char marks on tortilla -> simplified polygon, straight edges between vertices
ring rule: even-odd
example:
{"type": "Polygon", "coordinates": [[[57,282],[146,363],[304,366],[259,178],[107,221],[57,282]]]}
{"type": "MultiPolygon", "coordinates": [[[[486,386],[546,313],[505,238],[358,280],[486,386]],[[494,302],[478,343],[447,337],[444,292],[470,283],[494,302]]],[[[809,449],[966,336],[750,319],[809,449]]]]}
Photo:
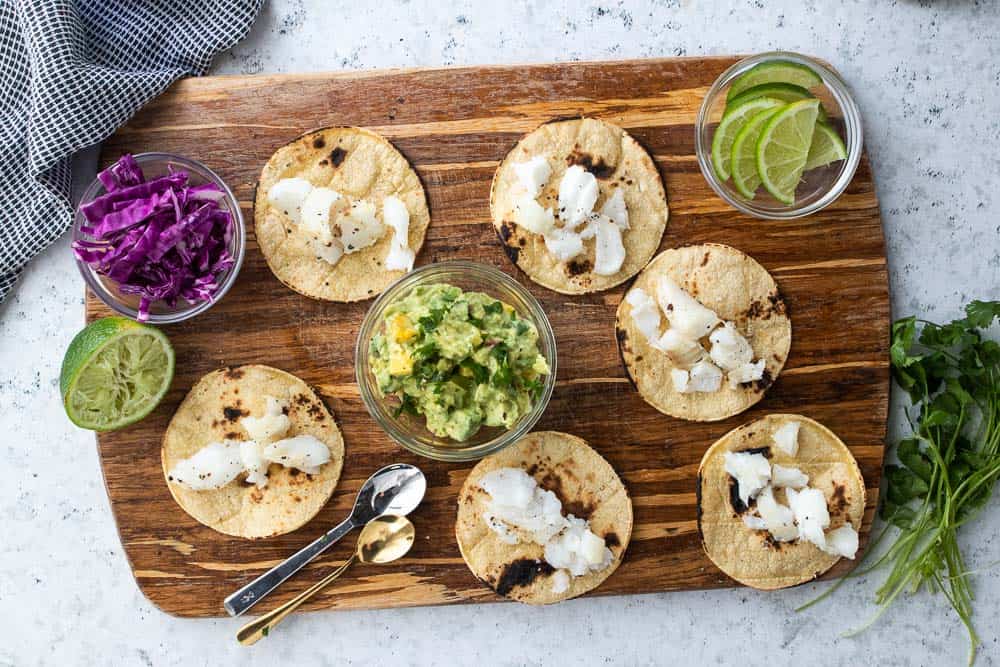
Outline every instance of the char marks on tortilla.
{"type": "Polygon", "coordinates": [[[181,508],[199,522],[222,533],[247,538],[262,538],[287,533],[302,526],[317,514],[331,496],[339,480],[344,454],[343,438],[331,414],[317,394],[300,378],[275,368],[261,365],[247,365],[212,372],[203,377],[189,392],[169,423],[163,438],[161,452],[162,464],[169,490],[181,508]],[[296,469],[275,464],[269,466],[267,485],[263,488],[244,482],[242,476],[218,489],[196,491],[171,481],[168,474],[179,461],[190,457],[210,443],[226,440],[250,440],[239,421],[241,417],[263,415],[268,396],[287,403],[286,413],[291,423],[286,436],[312,435],[329,448],[330,460],[320,467],[318,474],[308,475],[296,469]]]}
{"type": "MultiPolygon", "coordinates": [[[[699,466],[697,495],[698,527],[705,553],[722,571],[736,581],[751,587],[768,590],[792,586],[812,580],[830,569],[840,559],[802,539],[788,542],[776,542],[767,530],[752,530],[744,524],[745,507],[733,489],[733,479],[725,470],[726,452],[768,452],[771,463],[798,468],[809,477],[809,485],[822,491],[829,507],[831,531],[848,524],[860,532],[866,497],[865,483],[855,458],[841,440],[831,431],[814,420],[799,415],[772,414],[730,431],[708,449],[699,466]],[[791,421],[799,422],[798,451],[794,457],[771,445],[775,431],[791,421]]],[[[784,489],[776,498],[784,504],[784,489]]]]}
{"type": "MultiPolygon", "coordinates": [[[[792,332],[786,305],[772,276],[755,260],[739,250],[722,244],[707,243],[665,250],[652,260],[636,279],[622,299],[616,314],[616,336],[621,357],[628,376],[644,399],[659,411],[671,416],[694,421],[717,421],[740,413],[760,401],[781,372],[790,349],[792,332]],[[718,391],[683,393],[675,389],[670,372],[679,367],[666,352],[654,347],[637,326],[632,316],[633,307],[626,298],[632,290],[640,289],[656,300],[657,284],[661,277],[667,277],[716,314],[721,320],[731,321],[751,346],[754,360],[763,360],[764,368],[760,379],[733,387],[724,381],[718,391]]],[[[661,311],[661,320],[667,319],[661,311]]]]}
{"type": "Polygon", "coordinates": [[[608,289],[627,280],[643,268],[658,248],[666,226],[669,213],[662,179],[649,153],[625,130],[613,124],[592,118],[572,118],[547,122],[523,137],[510,151],[498,167],[492,183],[490,201],[493,225],[508,257],[536,283],[563,294],[581,294],[608,289]],[[581,167],[596,177],[600,193],[593,210],[598,211],[618,189],[623,193],[629,217],[629,229],[621,235],[626,257],[619,270],[611,275],[600,275],[594,271],[595,239],[584,240],[584,253],[568,261],[558,261],[548,250],[543,236],[528,231],[515,223],[513,213],[521,188],[515,165],[539,156],[547,159],[552,172],[537,199],[543,208],[552,208],[558,213],[559,184],[567,169],[573,166],[581,167]]]}
{"type": "Polygon", "coordinates": [[[456,534],[462,555],[473,574],[496,592],[511,599],[530,604],[548,604],[578,596],[598,586],[611,575],[621,562],[630,540],[633,522],[631,501],[621,480],[608,462],[581,438],[560,432],[534,432],[502,451],[480,461],[466,479],[459,494],[456,534]],[[540,487],[556,494],[563,506],[563,513],[588,519],[592,531],[603,538],[612,555],[612,561],[606,568],[572,578],[564,592],[553,591],[553,577],[557,572],[544,560],[544,547],[535,543],[505,543],[481,518],[490,497],[478,484],[485,474],[501,468],[520,468],[536,480],[540,487]]]}
{"type": "Polygon", "coordinates": [[[255,195],[254,216],[256,239],[271,270],[280,281],[295,291],[316,299],[344,302],[364,300],[378,295],[390,284],[403,275],[402,271],[387,270],[383,265],[391,246],[392,230],[387,228],[373,245],[357,252],[343,255],[334,265],[319,257],[304,234],[299,233],[285,212],[279,210],[267,199],[271,187],[283,179],[303,178],[316,187],[328,187],[352,201],[366,200],[375,205],[379,219],[386,226],[381,213],[383,200],[390,196],[399,197],[409,214],[408,247],[418,255],[431,219],[426,196],[418,175],[403,155],[385,138],[371,131],[354,127],[329,127],[304,134],[277,150],[263,168],[255,195]]]}

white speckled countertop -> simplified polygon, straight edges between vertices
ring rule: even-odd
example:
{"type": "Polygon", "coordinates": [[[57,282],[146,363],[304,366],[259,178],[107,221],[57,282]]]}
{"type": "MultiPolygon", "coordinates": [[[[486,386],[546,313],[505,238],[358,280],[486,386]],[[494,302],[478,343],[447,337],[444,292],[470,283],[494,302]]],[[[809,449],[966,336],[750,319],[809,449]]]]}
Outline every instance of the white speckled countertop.
{"type": "MultiPolygon", "coordinates": [[[[92,435],[74,428],[64,418],[57,390],[62,352],[83,322],[82,286],[64,238],[32,265],[0,313],[0,512],[4,521],[0,560],[0,665],[96,664],[211,665],[251,659],[267,664],[802,664],[962,665],[968,646],[963,628],[941,600],[921,594],[891,610],[872,630],[852,639],[839,636],[869,616],[876,576],[849,582],[833,599],[802,614],[792,611],[825,587],[811,585],[776,593],[734,590],[586,599],[541,609],[508,604],[364,612],[324,612],[297,616],[252,651],[238,646],[233,638],[240,620],[178,620],[156,610],[139,592],[129,572],[108,507],[92,435]]],[[[1000,298],[1000,16],[989,0],[846,2],[811,0],[724,2],[673,0],[595,4],[588,2],[285,0],[270,2],[248,40],[217,60],[216,73],[300,72],[345,69],[745,53],[782,48],[813,54],[832,62],[852,85],[862,109],[887,236],[894,313],[950,317],[970,298],[1000,298]]],[[[1000,664],[1000,570],[995,568],[976,577],[978,629],[983,639],[979,665],[1000,664]]],[[[970,567],[984,567],[1000,558],[1000,497],[971,529],[970,567]]]]}

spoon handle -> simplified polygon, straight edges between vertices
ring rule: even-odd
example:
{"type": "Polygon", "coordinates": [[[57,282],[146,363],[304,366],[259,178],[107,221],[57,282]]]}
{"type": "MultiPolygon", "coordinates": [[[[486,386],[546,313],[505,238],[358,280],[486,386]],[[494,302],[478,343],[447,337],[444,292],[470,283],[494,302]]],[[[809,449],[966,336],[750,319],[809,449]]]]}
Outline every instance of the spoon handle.
{"type": "Polygon", "coordinates": [[[355,553],[349,560],[315,584],[284,604],[244,625],[237,633],[237,639],[242,645],[250,646],[269,634],[272,629],[286,617],[314,595],[320,591],[341,575],[358,558],[355,553]]]}
{"type": "Polygon", "coordinates": [[[225,598],[223,606],[231,616],[238,616],[242,614],[331,546],[356,526],[350,517],[281,563],[225,598]]]}

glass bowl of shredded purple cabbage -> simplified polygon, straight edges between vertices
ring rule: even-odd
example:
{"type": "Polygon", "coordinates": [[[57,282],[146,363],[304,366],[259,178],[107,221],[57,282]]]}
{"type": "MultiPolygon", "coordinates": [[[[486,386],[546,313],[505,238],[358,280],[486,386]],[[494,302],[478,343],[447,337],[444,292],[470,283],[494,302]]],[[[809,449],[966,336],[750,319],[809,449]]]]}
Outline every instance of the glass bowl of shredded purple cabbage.
{"type": "Polygon", "coordinates": [[[234,282],[242,264],[245,250],[244,221],[236,198],[222,180],[206,166],[189,159],[165,153],[125,155],[102,172],[86,190],[77,209],[73,231],[73,251],[82,274],[90,289],[114,311],[140,321],[163,324],[179,322],[200,314],[224,296],[234,282]]]}

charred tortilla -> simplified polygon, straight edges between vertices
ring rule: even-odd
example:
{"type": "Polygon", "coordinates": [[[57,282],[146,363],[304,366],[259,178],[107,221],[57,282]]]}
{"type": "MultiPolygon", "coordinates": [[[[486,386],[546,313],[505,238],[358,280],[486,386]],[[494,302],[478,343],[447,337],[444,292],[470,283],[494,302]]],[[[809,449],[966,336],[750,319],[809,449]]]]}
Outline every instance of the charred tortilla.
{"type": "Polygon", "coordinates": [[[214,371],[203,377],[186,396],[168,426],[162,442],[162,465],[170,492],[181,508],[199,522],[222,533],[247,538],[263,538],[290,532],[302,526],[318,513],[330,497],[339,480],[344,454],[343,439],[331,413],[316,394],[304,381],[286,372],[263,365],[249,365],[214,371]],[[178,461],[190,457],[207,444],[227,439],[244,440],[250,439],[240,423],[241,417],[262,415],[268,395],[286,401],[291,426],[286,436],[313,435],[329,448],[331,460],[322,466],[317,475],[308,475],[292,468],[271,464],[268,471],[268,484],[263,488],[243,482],[245,475],[218,489],[196,491],[171,481],[168,475],[178,461]]]}
{"type": "MultiPolygon", "coordinates": [[[[769,590],[793,586],[819,577],[838,561],[840,557],[823,552],[811,543],[801,539],[791,542],[775,542],[765,530],[751,530],[744,525],[742,516],[747,510],[733,491],[734,482],[724,469],[726,451],[760,450],[774,463],[796,467],[810,476],[809,486],[822,490],[827,500],[832,530],[849,523],[859,532],[865,505],[865,483],[855,458],[841,440],[831,431],[814,420],[799,415],[773,414],[732,430],[708,449],[699,467],[697,502],[699,531],[706,554],[725,573],[736,581],[755,588],[769,590]],[[773,445],[772,434],[789,421],[799,421],[798,452],[794,458],[773,445]]],[[[774,494],[779,502],[786,503],[784,489],[777,489],[774,494]]]]}
{"type": "Polygon", "coordinates": [[[430,219],[425,193],[419,178],[404,156],[386,139],[371,131],[354,127],[329,127],[305,134],[277,150],[263,168],[256,191],[254,213],[256,239],[271,270],[280,281],[292,289],[312,298],[343,302],[363,300],[376,296],[405,273],[385,270],[383,263],[389,250],[392,233],[388,228],[374,245],[354,253],[346,254],[334,265],[317,257],[306,236],[298,232],[290,218],[268,202],[268,192],[275,183],[286,178],[302,177],[316,186],[328,187],[353,200],[367,199],[376,205],[381,220],[382,199],[393,194],[403,201],[409,214],[408,242],[411,249],[419,254],[430,219]]]}
{"type": "Polygon", "coordinates": [[[621,127],[597,119],[580,118],[548,122],[522,138],[500,164],[493,179],[490,201],[493,225],[508,257],[536,283],[560,293],[579,294],[605,290],[623,282],[641,270],[657,250],[666,226],[669,213],[665,192],[659,172],[647,151],[621,127]],[[616,189],[622,189],[629,215],[630,229],[623,233],[622,239],[626,252],[624,263],[616,274],[604,276],[593,273],[594,239],[584,241],[584,254],[567,262],[558,261],[547,250],[542,236],[527,231],[513,222],[514,200],[521,191],[513,165],[537,156],[546,157],[552,171],[547,183],[537,199],[541,206],[558,210],[558,194],[560,182],[568,166],[579,165],[596,175],[601,192],[594,209],[598,210],[616,189]]]}
{"type": "Polygon", "coordinates": [[[679,418],[696,421],[717,421],[740,413],[760,401],[769,387],[777,378],[787,359],[791,343],[791,324],[785,303],[774,280],[764,267],[743,252],[726,245],[710,243],[664,250],[644,269],[630,289],[641,288],[655,299],[657,278],[667,276],[722,319],[731,321],[752,346],[756,358],[765,359],[763,379],[731,388],[725,380],[717,392],[680,393],[673,386],[670,371],[676,367],[667,354],[653,347],[636,327],[631,314],[631,305],[623,297],[616,315],[616,335],[622,360],[629,376],[644,399],[661,412],[679,418]]]}
{"type": "Polygon", "coordinates": [[[597,587],[618,568],[629,542],[633,523],[631,501],[622,482],[609,463],[580,438],[560,432],[534,432],[502,451],[481,461],[470,473],[459,494],[456,534],[462,555],[473,574],[500,595],[529,604],[548,604],[578,596],[597,587]],[[521,468],[536,479],[541,487],[554,492],[563,503],[563,513],[588,519],[593,532],[604,539],[613,556],[611,564],[605,569],[572,578],[568,589],[561,593],[554,593],[551,578],[554,570],[543,558],[544,548],[537,544],[506,544],[481,519],[490,496],[477,484],[487,472],[506,467],[521,468]]]}

